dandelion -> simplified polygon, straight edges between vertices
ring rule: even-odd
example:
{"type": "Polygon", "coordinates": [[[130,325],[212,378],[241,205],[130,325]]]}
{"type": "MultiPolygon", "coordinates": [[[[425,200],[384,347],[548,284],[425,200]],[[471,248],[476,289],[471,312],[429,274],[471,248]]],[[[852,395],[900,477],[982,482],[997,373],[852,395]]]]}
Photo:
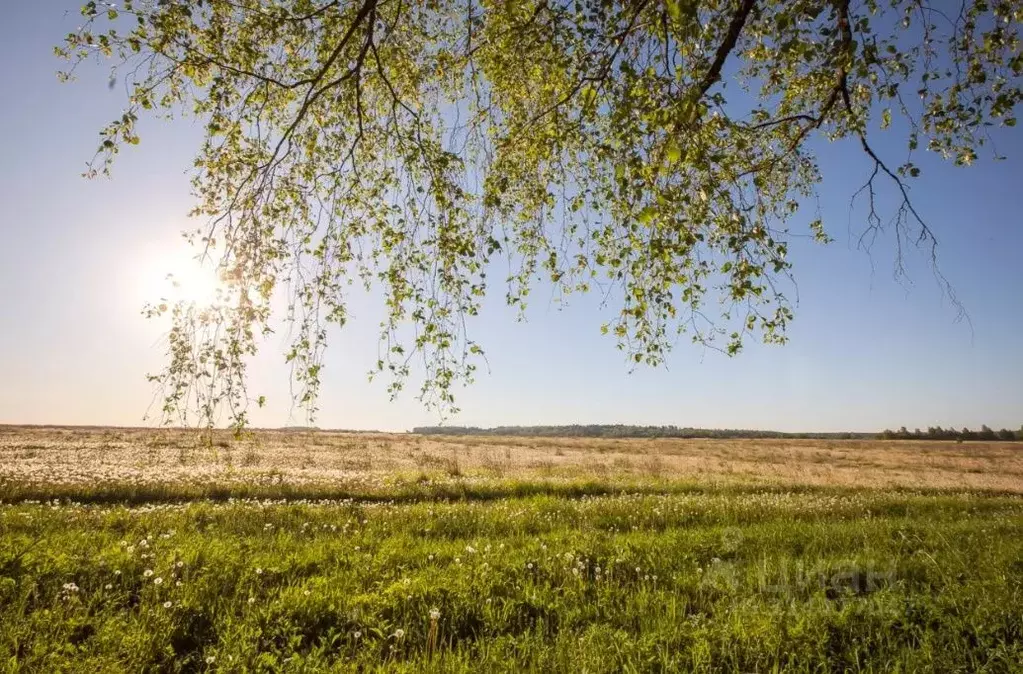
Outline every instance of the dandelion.
{"type": "Polygon", "coordinates": [[[248,604],[254,604],[255,602],[256,601],[254,597],[249,597],[248,600],[248,604]]]}
{"type": "Polygon", "coordinates": [[[255,569],[255,573],[258,575],[262,575],[263,571],[263,569],[258,567],[255,569]]]}
{"type": "Polygon", "coordinates": [[[160,585],[164,582],[163,581],[162,577],[156,577],[153,582],[155,586],[156,585],[160,585]]]}
{"type": "Polygon", "coordinates": [[[111,590],[113,587],[113,585],[108,583],[104,586],[106,590],[111,590]]]}
{"type": "Polygon", "coordinates": [[[121,571],[120,570],[116,570],[113,572],[115,576],[117,576],[121,575],[121,571]]]}
{"type": "Polygon", "coordinates": [[[174,604],[170,601],[166,601],[163,605],[165,609],[170,609],[172,606],[174,604]]]}
{"type": "Polygon", "coordinates": [[[182,568],[184,566],[184,562],[183,561],[178,561],[176,564],[177,569],[178,568],[182,568]]]}
{"type": "Polygon", "coordinates": [[[433,555],[432,553],[428,555],[428,559],[429,561],[433,561],[434,559],[434,553],[433,555]]]}
{"type": "Polygon", "coordinates": [[[353,637],[357,640],[360,639],[362,635],[361,631],[356,631],[353,633],[353,637]]]}
{"type": "Polygon", "coordinates": [[[152,576],[154,572],[150,569],[146,569],[143,574],[145,578],[147,578],[152,576]]]}
{"type": "Polygon", "coordinates": [[[461,559],[459,558],[455,558],[455,560],[454,560],[456,564],[461,564],[461,559]]]}
{"type": "Polygon", "coordinates": [[[312,593],[308,589],[303,592],[304,596],[308,596],[312,593]]]}
{"type": "Polygon", "coordinates": [[[436,608],[432,608],[429,613],[431,621],[437,621],[440,616],[440,611],[436,608]]]}
{"type": "Polygon", "coordinates": [[[471,545],[467,545],[465,549],[465,550],[468,554],[472,554],[476,553],[476,549],[472,546],[471,545]]]}
{"type": "Polygon", "coordinates": [[[396,629],[392,636],[397,640],[401,640],[404,636],[405,633],[403,629],[399,628],[397,629],[396,629]]]}
{"type": "Polygon", "coordinates": [[[208,664],[213,664],[216,660],[215,656],[211,655],[205,658],[205,662],[208,664]]]}
{"type": "Polygon", "coordinates": [[[534,563],[530,562],[528,563],[527,564],[527,569],[532,570],[534,565],[532,564],[534,563]]]}

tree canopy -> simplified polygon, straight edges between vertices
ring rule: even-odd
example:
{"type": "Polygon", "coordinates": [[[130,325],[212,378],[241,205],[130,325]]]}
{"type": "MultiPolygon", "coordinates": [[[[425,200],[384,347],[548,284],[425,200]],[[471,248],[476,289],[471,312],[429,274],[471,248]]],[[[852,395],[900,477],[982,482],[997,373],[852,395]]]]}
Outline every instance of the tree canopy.
{"type": "MultiPolygon", "coordinates": [[[[85,59],[107,56],[129,95],[125,113],[106,127],[89,175],[107,173],[121,146],[138,143],[137,122],[141,114],[194,115],[206,126],[192,177],[199,223],[191,240],[216,260],[225,288],[214,306],[155,303],[148,312],[171,315],[167,369],[151,378],[161,387],[166,415],[195,410],[207,421],[224,408],[241,424],[251,401],[245,387],[245,364],[270,326],[275,291],[285,296],[295,339],[288,354],[301,401],[314,411],[329,324],[344,325],[352,281],[378,288],[386,307],[377,372],[389,377],[391,394],[400,390],[421,357],[423,402],[451,409],[455,384],[470,381],[485,356],[467,330],[466,318],[476,315],[496,273],[509,304],[523,309],[537,283],[551,283],[558,294],[597,291],[618,310],[602,328],[635,363],[659,364],[680,334],[735,355],[749,337],[780,344],[792,316],[789,222],[822,180],[813,139],[852,139],[869,159],[869,173],[850,182],[850,194],[866,203],[865,237],[888,231],[901,251],[906,243],[932,248],[936,240],[909,198],[917,151],[933,151],[963,166],[976,161],[994,125],[1012,126],[1021,95],[1020,2],[1016,0],[860,0],[123,0],[122,4],[89,2],[81,9],[86,21],[56,51],[71,62],[66,77],[85,59]],[[889,213],[876,198],[883,182],[898,198],[889,213]],[[873,141],[888,126],[903,136],[873,141]]],[[[830,239],[822,220],[810,218],[809,233],[823,243],[830,239]]]]}

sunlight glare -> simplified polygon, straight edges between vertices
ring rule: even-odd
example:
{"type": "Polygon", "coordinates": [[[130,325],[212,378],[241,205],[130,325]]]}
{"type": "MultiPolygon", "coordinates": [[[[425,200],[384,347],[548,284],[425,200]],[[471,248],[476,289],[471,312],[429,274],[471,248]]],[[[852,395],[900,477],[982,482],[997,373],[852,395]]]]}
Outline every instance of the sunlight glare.
{"type": "Polygon", "coordinates": [[[186,246],[171,253],[161,253],[148,263],[144,271],[141,286],[144,301],[153,303],[164,301],[171,303],[182,302],[202,307],[214,305],[218,300],[218,290],[222,293],[226,288],[219,279],[213,260],[208,259],[201,262],[195,256],[195,252],[186,246]]]}

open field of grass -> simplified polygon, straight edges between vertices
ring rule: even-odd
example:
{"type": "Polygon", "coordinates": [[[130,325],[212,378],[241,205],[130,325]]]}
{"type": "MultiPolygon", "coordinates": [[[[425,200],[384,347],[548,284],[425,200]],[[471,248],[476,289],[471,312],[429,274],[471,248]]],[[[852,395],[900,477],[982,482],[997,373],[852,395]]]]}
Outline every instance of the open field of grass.
{"type": "Polygon", "coordinates": [[[441,492],[522,493],[523,484],[553,487],[573,484],[643,486],[657,490],[687,486],[849,487],[974,490],[1023,493],[1023,444],[990,442],[762,440],[717,440],[458,437],[351,433],[258,431],[238,440],[226,431],[214,437],[211,445],[194,432],[177,430],[75,429],[0,426],[0,486],[8,499],[57,497],[155,500],[159,497],[238,496],[341,497],[441,492]]]}
{"type": "Polygon", "coordinates": [[[218,436],[208,448],[183,431],[25,429],[0,429],[0,671],[76,672],[197,671],[441,671],[1006,672],[1023,670],[1023,449],[1010,444],[877,442],[499,439],[317,433],[257,433],[241,442],[218,436]]]}

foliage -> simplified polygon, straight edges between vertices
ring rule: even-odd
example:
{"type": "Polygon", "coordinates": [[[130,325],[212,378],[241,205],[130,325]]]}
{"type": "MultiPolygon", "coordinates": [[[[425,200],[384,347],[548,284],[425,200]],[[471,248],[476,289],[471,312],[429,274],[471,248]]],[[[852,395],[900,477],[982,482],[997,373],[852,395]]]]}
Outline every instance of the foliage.
{"type": "Polygon", "coordinates": [[[480,502],[367,505],[359,502],[275,503],[261,501],[134,508],[42,503],[0,507],[0,657],[10,671],[567,671],[1012,671],[1023,659],[1020,566],[1023,544],[1023,515],[1018,498],[832,491],[715,493],[606,497],[579,500],[542,497],[480,502]]]}
{"type": "Polygon", "coordinates": [[[952,428],[944,429],[940,426],[929,427],[925,432],[918,428],[911,432],[905,427],[901,427],[899,431],[884,430],[880,435],[881,439],[892,440],[906,440],[910,439],[919,440],[969,440],[992,441],[997,440],[1006,441],[1023,440],[1023,428],[1018,432],[1014,432],[1008,429],[1002,429],[997,432],[983,424],[981,430],[976,432],[965,427],[960,430],[952,428]]]}
{"type": "MultiPolygon", "coordinates": [[[[954,15],[926,0],[703,0],[515,0],[126,0],[122,6],[92,1],[83,6],[84,23],[57,51],[75,66],[95,54],[111,57],[130,94],[125,113],[105,128],[93,172],[106,172],[122,145],[139,143],[136,124],[145,111],[197,116],[206,129],[194,164],[195,215],[208,220],[193,232],[193,242],[216,257],[226,287],[216,307],[154,305],[152,315],[172,314],[168,369],[152,378],[163,388],[166,415],[196,410],[206,422],[226,407],[239,424],[246,420],[245,362],[271,324],[271,297],[278,288],[290,299],[285,317],[297,327],[289,353],[300,401],[314,411],[329,323],[346,323],[348,285],[357,279],[379,288],[386,306],[376,372],[389,376],[392,395],[401,389],[421,356],[425,404],[453,408],[453,385],[471,380],[484,354],[468,333],[467,321],[479,313],[493,275],[508,267],[506,302],[523,310],[535,285],[550,282],[558,295],[596,290],[619,311],[603,328],[634,363],[660,364],[680,332],[734,355],[750,335],[783,343],[791,314],[788,222],[821,181],[811,138],[850,139],[862,148],[872,169],[856,194],[869,205],[864,242],[886,229],[894,233],[900,258],[906,241],[933,247],[934,238],[909,199],[908,184],[921,173],[912,158],[921,146],[965,166],[975,161],[992,125],[1012,126],[1021,94],[1020,3],[1015,0],[966,0],[954,15]],[[887,127],[904,130],[908,159],[894,164],[869,139],[887,127]],[[890,221],[877,211],[878,180],[889,181],[897,197],[890,221]]],[[[814,238],[829,240],[819,218],[809,225],[814,238]]]]}

